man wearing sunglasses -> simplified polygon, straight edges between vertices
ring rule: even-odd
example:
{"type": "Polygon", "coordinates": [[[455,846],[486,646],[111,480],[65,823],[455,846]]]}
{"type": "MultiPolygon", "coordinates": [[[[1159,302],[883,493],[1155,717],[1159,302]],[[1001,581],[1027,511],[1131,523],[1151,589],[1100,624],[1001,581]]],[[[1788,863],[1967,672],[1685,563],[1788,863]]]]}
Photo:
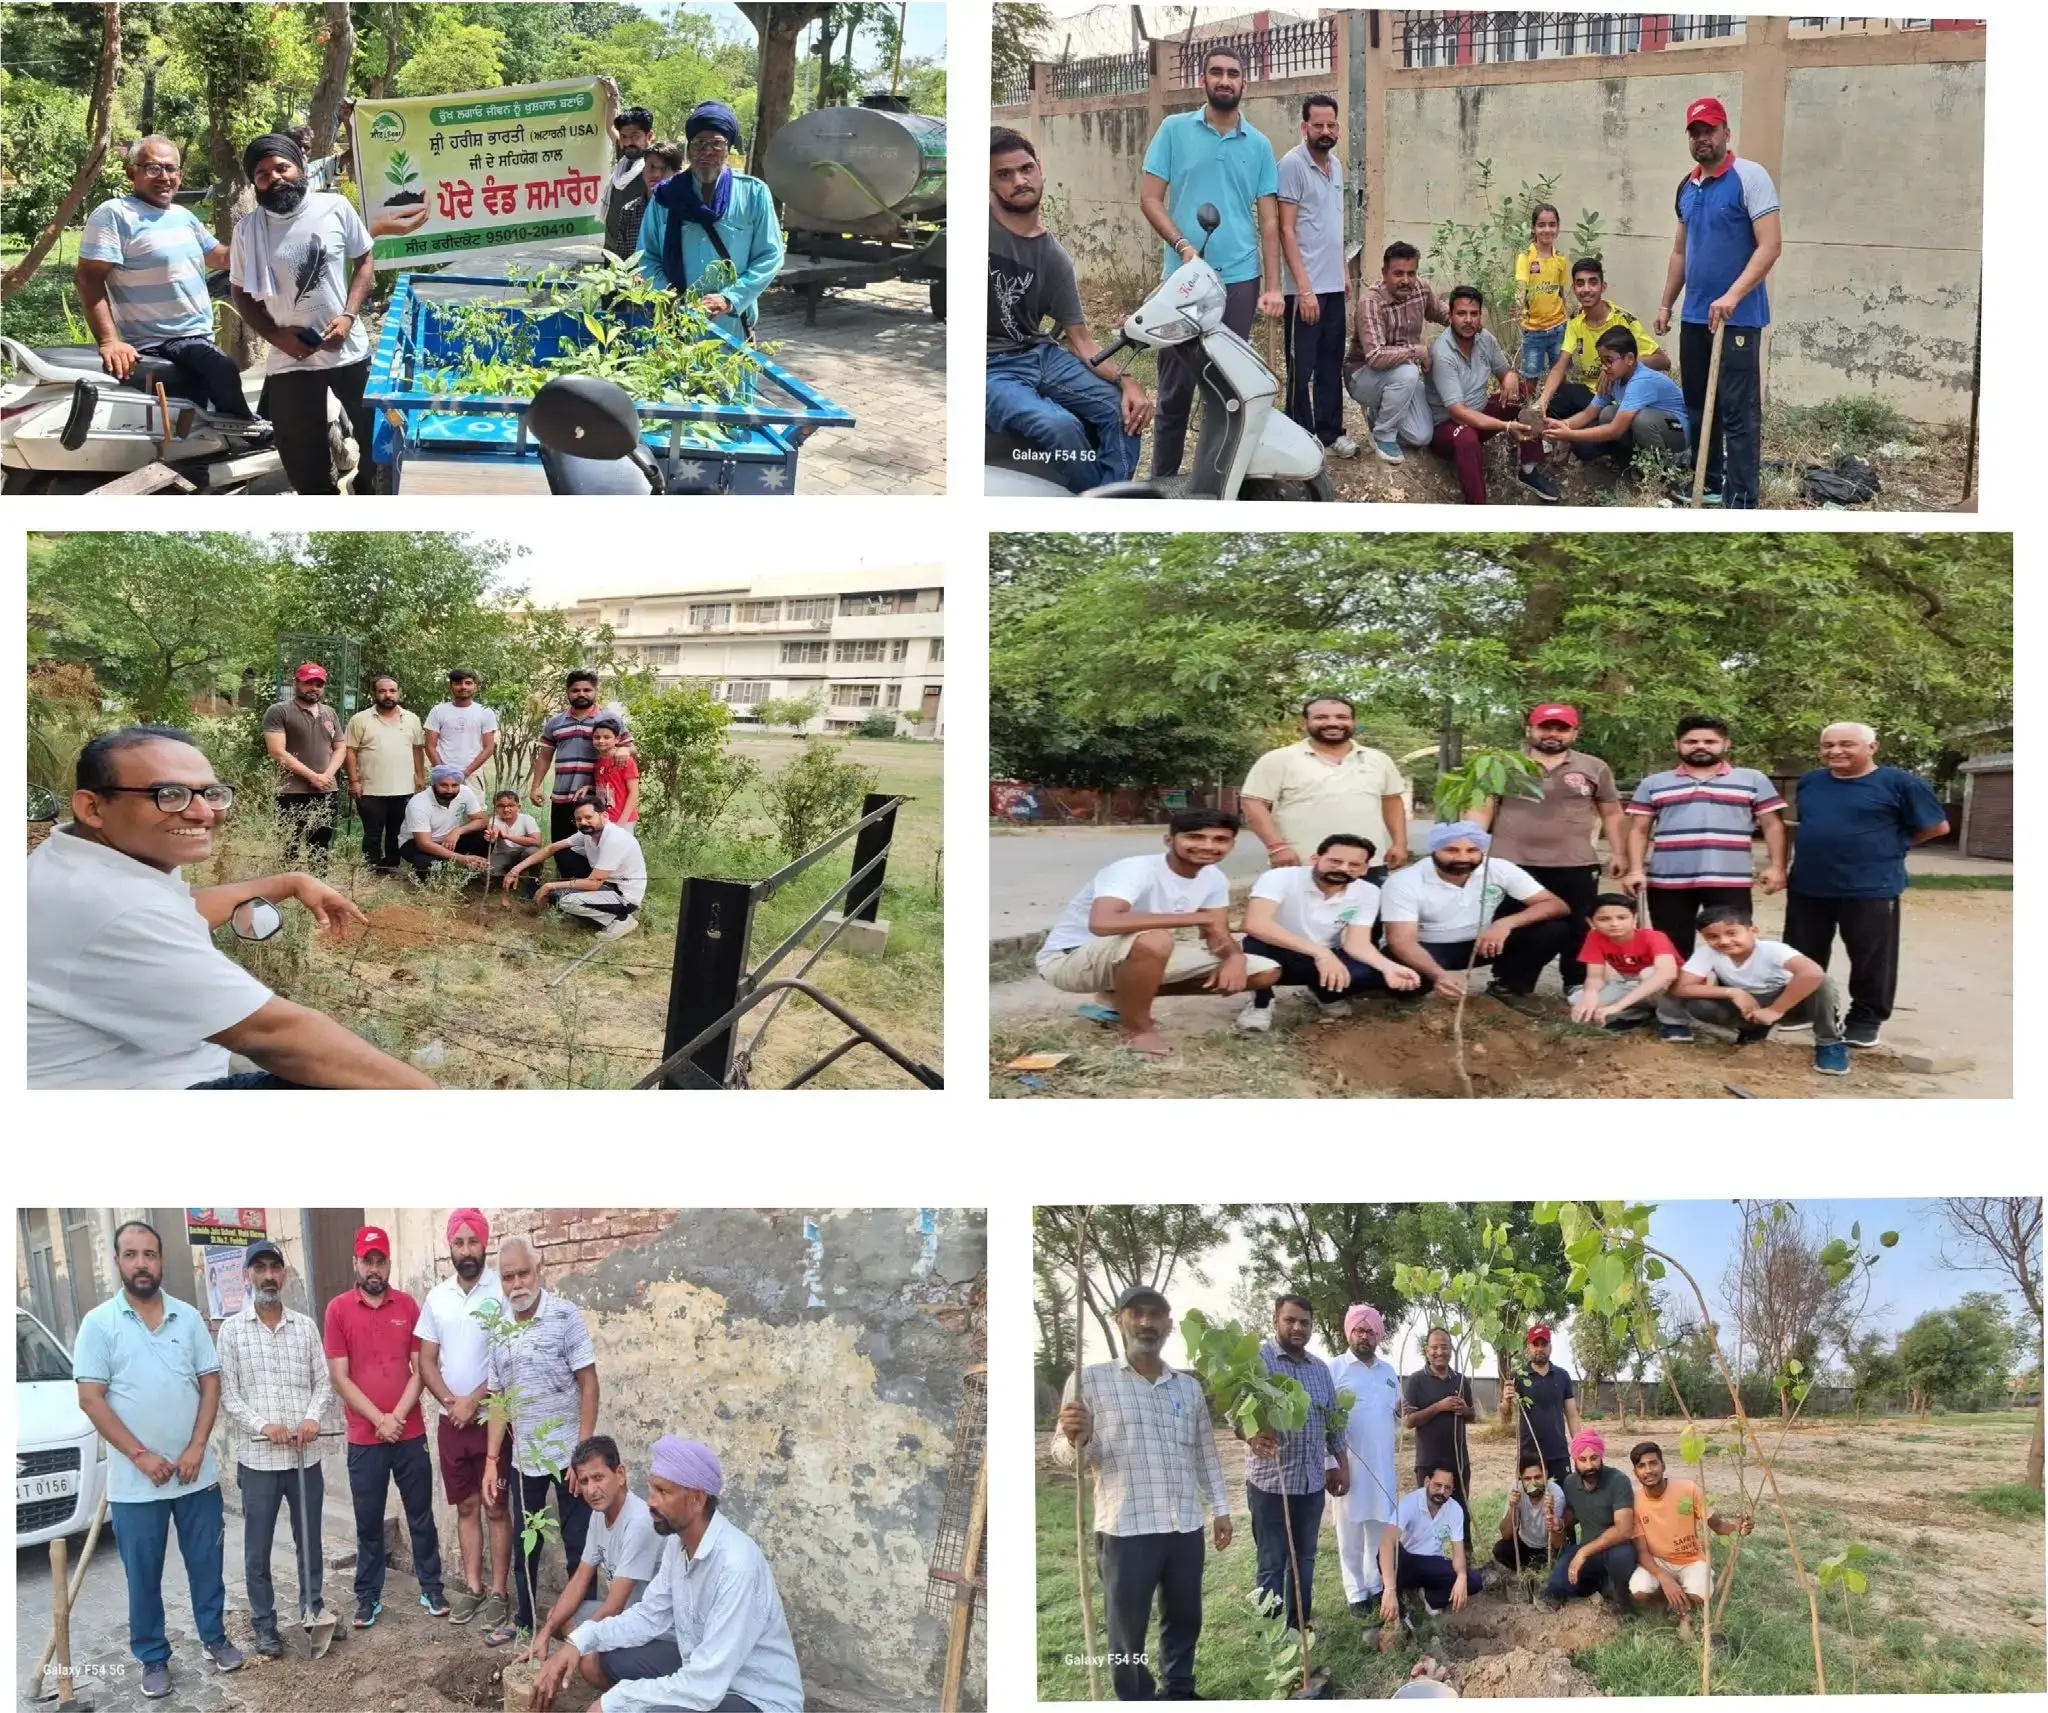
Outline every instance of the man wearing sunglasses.
{"type": "Polygon", "coordinates": [[[266,937],[250,913],[276,918],[273,906],[295,898],[328,931],[366,920],[345,896],[303,872],[192,889],[180,869],[209,861],[234,798],[187,733],[166,726],[135,726],[96,736],[78,755],[72,820],[59,825],[28,859],[28,1078],[31,1088],[433,1087],[430,1080],[319,1013],[280,998],[212,943],[211,934],[234,919],[237,931],[266,937]],[[229,1054],[240,1053],[261,1068],[255,1073],[232,1074],[229,1054]]]}

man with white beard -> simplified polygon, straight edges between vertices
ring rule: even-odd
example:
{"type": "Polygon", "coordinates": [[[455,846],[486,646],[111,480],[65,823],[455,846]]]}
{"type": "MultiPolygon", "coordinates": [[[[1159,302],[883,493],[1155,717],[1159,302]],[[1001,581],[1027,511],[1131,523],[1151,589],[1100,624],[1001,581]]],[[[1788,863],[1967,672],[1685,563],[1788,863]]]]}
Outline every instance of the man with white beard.
{"type": "Polygon", "coordinates": [[[1391,1362],[1379,1360],[1376,1351],[1386,1335],[1382,1315],[1370,1305],[1357,1304],[1348,1308],[1342,1324],[1348,1351],[1330,1361],[1333,1386],[1354,1396],[1345,1431],[1352,1473],[1349,1491],[1337,1500],[1336,1524],[1344,1589],[1351,1610],[1370,1621],[1381,1589],[1379,1544],[1397,1509],[1395,1452],[1401,1411],[1400,1379],[1391,1362]]]}
{"type": "Polygon", "coordinates": [[[299,1610],[302,1623],[323,1612],[321,1514],[325,1485],[316,1447],[322,1426],[338,1401],[323,1353],[321,1333],[310,1318],[283,1305],[288,1270],[281,1249],[267,1238],[250,1246],[245,1255],[245,1300],[241,1310],[221,1324],[216,1342],[221,1368],[221,1404],[236,1441],[238,1488],[244,1524],[244,1572],[257,1653],[281,1657],[271,1565],[272,1545],[280,1504],[288,1506],[299,1573],[299,1610]],[[297,1472],[304,1461],[303,1488],[297,1472]]]}

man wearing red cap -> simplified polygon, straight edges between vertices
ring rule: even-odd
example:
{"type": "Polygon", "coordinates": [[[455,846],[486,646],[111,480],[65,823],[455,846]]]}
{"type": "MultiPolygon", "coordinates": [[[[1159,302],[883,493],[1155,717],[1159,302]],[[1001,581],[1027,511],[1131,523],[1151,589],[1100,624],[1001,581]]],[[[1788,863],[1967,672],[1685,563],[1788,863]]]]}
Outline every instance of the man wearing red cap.
{"type": "Polygon", "coordinates": [[[337,779],[347,762],[344,732],[336,713],[323,701],[328,672],[316,662],[299,665],[294,676],[294,696],[271,705],[261,719],[267,753],[285,775],[275,800],[284,831],[286,860],[298,863],[308,845],[323,856],[332,841],[338,804],[337,779]]]}
{"type": "Polygon", "coordinates": [[[1754,509],[1758,504],[1761,431],[1761,348],[1770,313],[1766,280],[1782,249],[1780,200],[1770,174],[1759,164],[1732,154],[1727,112],[1718,98],[1694,100],[1685,113],[1693,169],[1679,185],[1675,203],[1678,225],[1654,331],[1669,332],[1672,310],[1683,290],[1679,357],[1686,411],[1696,433],[1708,436],[1707,488],[1729,509],[1754,509]],[[1709,424],[1705,408],[1714,332],[1724,327],[1715,405],[1709,424]]]}
{"type": "Polygon", "coordinates": [[[1514,862],[1567,905],[1575,931],[1557,959],[1568,1005],[1577,1003],[1586,977],[1586,966],[1574,955],[1583,943],[1599,888],[1600,869],[1595,840],[1604,831],[1610,853],[1608,872],[1618,878],[1627,871],[1627,843],[1618,791],[1609,764],[1574,748],[1581,723],[1576,707],[1547,702],[1529,712],[1523,753],[1537,766],[1540,798],[1490,798],[1469,817],[1493,833],[1492,857],[1514,862]]]}
{"type": "Polygon", "coordinates": [[[1548,1325],[1533,1325],[1527,1335],[1528,1360],[1514,1378],[1514,1392],[1520,1401],[1518,1438],[1521,1456],[1539,1455],[1550,1478],[1562,1483],[1571,1473],[1570,1441],[1582,1428],[1573,1376],[1551,1362],[1552,1334],[1548,1325]]]}
{"type": "Polygon", "coordinates": [[[384,1229],[365,1225],[354,1239],[356,1287],[332,1299],[325,1311],[324,1346],[332,1379],[346,1409],[349,1480],[356,1522],[355,1628],[371,1627],[381,1610],[386,1565],[384,1523],[387,1486],[395,1482],[404,1511],[421,1605],[432,1617],[448,1616],[432,1499],[432,1475],[419,1399],[422,1388],[414,1336],[420,1317],[416,1300],[389,1285],[391,1241],[384,1229]]]}

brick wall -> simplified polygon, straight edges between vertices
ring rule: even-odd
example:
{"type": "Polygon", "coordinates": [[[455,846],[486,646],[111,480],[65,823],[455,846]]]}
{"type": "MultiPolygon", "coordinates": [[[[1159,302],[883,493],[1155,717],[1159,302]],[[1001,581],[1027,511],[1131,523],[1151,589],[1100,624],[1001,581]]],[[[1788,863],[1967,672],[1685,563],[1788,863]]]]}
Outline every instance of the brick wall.
{"type": "Polygon", "coordinates": [[[619,1248],[642,1244],[668,1226],[680,1210],[670,1209],[590,1210],[569,1208],[527,1209],[485,1209],[492,1226],[494,1248],[504,1236],[522,1232],[533,1240],[544,1268],[552,1275],[600,1261],[619,1248]]]}

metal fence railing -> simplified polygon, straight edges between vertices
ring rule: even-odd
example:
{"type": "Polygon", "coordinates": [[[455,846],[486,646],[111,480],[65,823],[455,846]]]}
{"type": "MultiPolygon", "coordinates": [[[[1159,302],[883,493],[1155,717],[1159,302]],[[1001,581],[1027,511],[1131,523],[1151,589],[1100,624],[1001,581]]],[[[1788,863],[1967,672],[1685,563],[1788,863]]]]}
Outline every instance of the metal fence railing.
{"type": "Polygon", "coordinates": [[[1331,74],[1335,65],[1336,17],[1326,16],[1265,29],[1210,36],[1176,44],[1171,60],[1170,75],[1175,87],[1200,88],[1202,59],[1210,50],[1225,48],[1237,53],[1243,65],[1248,83],[1331,74]]]}
{"type": "Polygon", "coordinates": [[[997,88],[994,104],[1000,106],[1025,104],[1029,101],[1032,88],[1032,72],[1029,66],[1018,68],[1005,76],[997,88]]]}
{"type": "Polygon", "coordinates": [[[940,1074],[904,1053],[804,978],[850,924],[875,921],[902,795],[868,794],[860,818],[768,877],[749,882],[694,877],[685,881],[679,911],[662,1061],[635,1088],[703,1089],[745,1086],[763,1037],[791,995],[799,992],[852,1032],[782,1086],[800,1087],[858,1046],[869,1044],[929,1089],[944,1086],[940,1074]],[[753,920],[760,906],[850,839],[854,841],[850,874],[782,942],[757,961],[750,963],[753,920]],[[799,950],[837,906],[841,916],[789,975],[773,973],[799,950]],[[739,1025],[763,1004],[769,1009],[742,1042],[739,1025]]]}
{"type": "Polygon", "coordinates": [[[1052,69],[1053,95],[1063,99],[1120,94],[1145,94],[1149,83],[1148,55],[1139,52],[1091,57],[1053,64],[1052,69]]]}
{"type": "Polygon", "coordinates": [[[1529,11],[1404,11],[1395,13],[1395,53],[1399,65],[1409,68],[1532,61],[1582,55],[1611,55],[1654,51],[1673,44],[1743,36],[1746,21],[1739,15],[1663,15],[1529,11]]]}

